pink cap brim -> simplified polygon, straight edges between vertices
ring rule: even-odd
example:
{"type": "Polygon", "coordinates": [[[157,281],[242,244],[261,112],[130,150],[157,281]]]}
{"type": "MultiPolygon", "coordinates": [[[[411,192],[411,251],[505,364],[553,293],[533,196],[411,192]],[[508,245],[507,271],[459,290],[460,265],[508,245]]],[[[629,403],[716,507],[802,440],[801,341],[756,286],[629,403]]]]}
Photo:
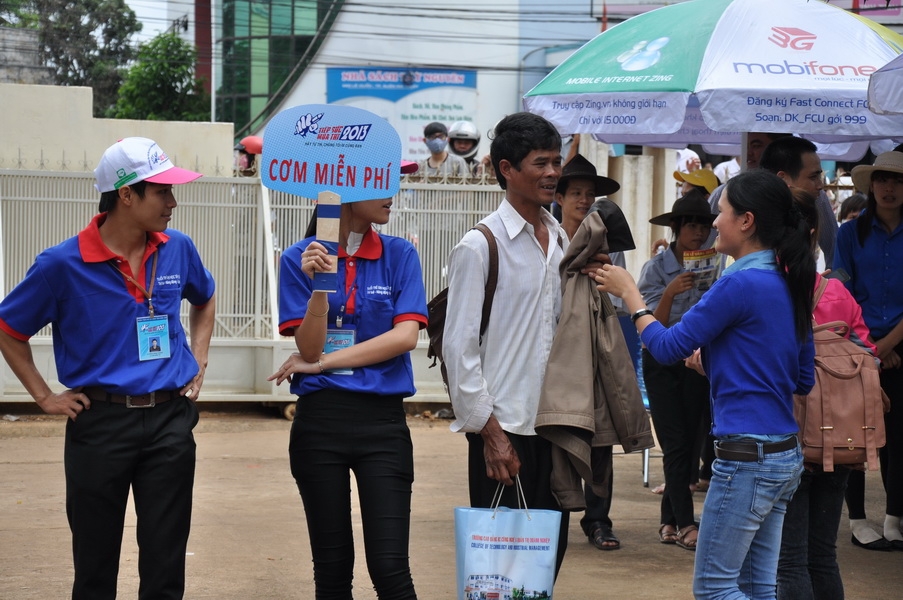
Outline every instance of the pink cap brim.
{"type": "Polygon", "coordinates": [[[419,167],[418,163],[413,161],[401,160],[401,174],[409,174],[414,173],[418,171],[419,167]]]}
{"type": "Polygon", "coordinates": [[[173,167],[162,172],[146,178],[145,181],[158,184],[169,185],[175,185],[188,183],[200,178],[202,174],[188,170],[173,166],[173,167]]]}

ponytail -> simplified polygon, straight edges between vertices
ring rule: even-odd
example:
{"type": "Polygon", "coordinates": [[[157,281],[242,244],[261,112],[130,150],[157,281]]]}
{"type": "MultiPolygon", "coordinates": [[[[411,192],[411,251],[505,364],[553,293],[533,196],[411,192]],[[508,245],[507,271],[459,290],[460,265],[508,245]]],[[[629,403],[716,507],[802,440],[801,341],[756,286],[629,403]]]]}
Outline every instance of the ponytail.
{"type": "Polygon", "coordinates": [[[794,205],[785,228],[786,234],[779,239],[775,249],[779,270],[784,276],[788,286],[794,310],[794,319],[797,338],[801,341],[805,340],[811,330],[814,289],[816,272],[809,225],[794,205]]]}
{"type": "Polygon", "coordinates": [[[725,191],[728,201],[737,214],[752,213],[756,224],[755,237],[762,246],[774,250],[779,270],[787,283],[794,314],[794,328],[798,341],[804,341],[811,331],[812,305],[816,273],[809,226],[795,203],[790,189],[782,179],[763,169],[756,169],[739,174],[730,180],[725,191]]]}

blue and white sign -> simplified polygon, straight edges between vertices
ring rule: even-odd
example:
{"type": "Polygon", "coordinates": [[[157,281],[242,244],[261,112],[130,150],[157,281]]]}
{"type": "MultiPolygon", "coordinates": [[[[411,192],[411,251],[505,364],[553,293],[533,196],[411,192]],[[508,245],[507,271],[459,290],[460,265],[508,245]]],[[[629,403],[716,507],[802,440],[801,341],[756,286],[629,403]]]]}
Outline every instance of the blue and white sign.
{"type": "Polygon", "coordinates": [[[327,99],[328,103],[359,107],[381,115],[395,127],[402,140],[402,156],[406,159],[417,161],[428,158],[430,154],[423,140],[423,127],[432,122],[440,122],[448,126],[457,121],[476,121],[478,114],[477,71],[469,69],[429,69],[367,66],[369,67],[327,67],[327,99]]]}
{"type": "Polygon", "coordinates": [[[330,191],[340,195],[342,203],[393,197],[398,192],[400,179],[401,143],[398,133],[386,120],[366,110],[349,106],[313,104],[293,107],[281,112],[271,119],[265,130],[260,172],[263,185],[271,189],[314,199],[323,191],[330,191]]]}

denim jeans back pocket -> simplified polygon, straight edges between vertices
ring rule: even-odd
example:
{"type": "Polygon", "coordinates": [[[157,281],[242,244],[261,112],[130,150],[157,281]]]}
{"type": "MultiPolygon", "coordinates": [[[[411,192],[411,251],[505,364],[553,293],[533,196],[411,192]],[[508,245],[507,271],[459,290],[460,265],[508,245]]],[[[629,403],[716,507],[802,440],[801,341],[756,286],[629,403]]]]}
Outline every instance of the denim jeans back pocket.
{"type": "Polygon", "coordinates": [[[751,512],[760,519],[764,519],[772,510],[774,506],[781,498],[784,494],[790,482],[790,479],[777,479],[773,476],[769,477],[761,475],[755,476],[755,488],[752,499],[751,512]]]}

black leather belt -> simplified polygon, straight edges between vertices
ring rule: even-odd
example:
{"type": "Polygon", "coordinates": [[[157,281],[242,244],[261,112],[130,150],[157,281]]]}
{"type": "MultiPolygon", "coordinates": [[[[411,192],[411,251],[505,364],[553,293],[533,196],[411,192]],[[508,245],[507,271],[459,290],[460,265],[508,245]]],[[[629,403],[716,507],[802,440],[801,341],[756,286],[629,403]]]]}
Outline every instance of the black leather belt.
{"type": "Polygon", "coordinates": [[[162,390],[139,395],[126,395],[109,393],[99,387],[86,387],[81,390],[91,401],[104,401],[113,403],[122,404],[129,408],[150,408],[167,401],[181,397],[179,390],[162,390]]]}
{"type": "MultiPolygon", "coordinates": [[[[742,461],[755,461],[759,460],[759,443],[751,441],[716,441],[715,446],[715,456],[723,460],[742,461]]],[[[783,441],[771,443],[762,443],[762,454],[769,454],[787,451],[797,447],[798,441],[795,435],[783,441]]]]}

